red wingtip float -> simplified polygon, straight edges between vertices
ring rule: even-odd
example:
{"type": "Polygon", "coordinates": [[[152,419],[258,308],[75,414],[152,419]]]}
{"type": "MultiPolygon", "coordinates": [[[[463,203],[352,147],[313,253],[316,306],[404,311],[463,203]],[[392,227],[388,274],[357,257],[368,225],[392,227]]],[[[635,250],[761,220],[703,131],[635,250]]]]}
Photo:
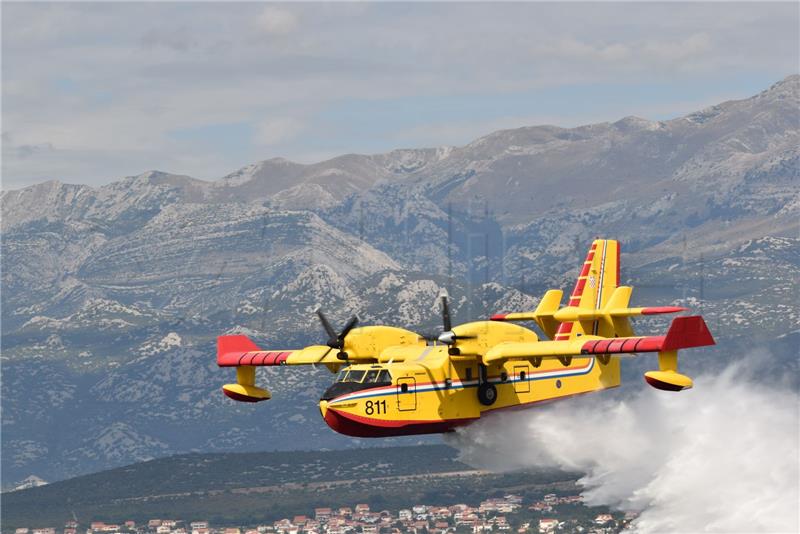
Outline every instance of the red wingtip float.
{"type": "Polygon", "coordinates": [[[234,400],[252,403],[270,399],[270,392],[256,385],[256,368],[262,366],[297,365],[322,365],[339,375],[319,400],[321,416],[334,431],[363,438],[446,432],[499,410],[530,406],[546,401],[617,387],[620,383],[620,359],[648,351],[658,355],[658,370],[645,372],[646,383],[660,390],[679,391],[692,387],[692,379],[678,372],[678,351],[715,344],[702,316],[681,316],[674,319],[664,335],[636,336],[630,321],[632,317],[687,311],[678,306],[628,307],[633,288],[619,285],[620,246],[615,240],[596,240],[591,246],[566,307],[561,307],[562,290],[547,291],[534,311],[493,314],[489,321],[478,321],[452,326],[446,293],[441,295],[443,332],[433,340],[402,328],[386,326],[358,326],[358,317],[354,317],[337,333],[321,311],[317,311],[328,339],[326,343],[297,350],[262,350],[244,335],[219,336],[217,360],[219,367],[236,367],[237,383],[224,385],[224,394],[234,400]],[[534,322],[549,339],[541,340],[535,331],[514,323],[526,321],[534,322]]]}

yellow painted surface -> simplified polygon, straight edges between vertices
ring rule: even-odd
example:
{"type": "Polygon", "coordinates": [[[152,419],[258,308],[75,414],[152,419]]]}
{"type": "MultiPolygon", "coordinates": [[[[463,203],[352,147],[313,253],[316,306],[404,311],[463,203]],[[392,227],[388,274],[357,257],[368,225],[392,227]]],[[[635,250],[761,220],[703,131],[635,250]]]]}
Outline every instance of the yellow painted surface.
{"type": "Polygon", "coordinates": [[[509,360],[488,366],[488,380],[497,387],[498,397],[493,406],[484,406],[478,400],[477,394],[479,367],[477,360],[450,356],[446,346],[406,348],[403,363],[351,366],[350,370],[388,369],[392,375],[392,386],[355,392],[324,403],[324,409],[334,408],[338,411],[375,421],[432,422],[460,419],[474,419],[488,412],[594,391],[619,385],[620,375],[619,360],[613,358],[605,365],[594,358],[576,358],[566,367],[556,360],[545,360],[537,369],[528,360],[509,360]],[[402,384],[407,384],[407,392],[402,392],[402,384]]]}
{"type": "MultiPolygon", "coordinates": [[[[643,308],[629,308],[632,288],[619,285],[619,244],[612,240],[596,240],[581,268],[581,273],[565,307],[561,307],[563,291],[548,290],[536,310],[501,314],[501,320],[471,322],[452,327],[453,344],[428,343],[416,333],[400,328],[385,326],[367,326],[353,329],[346,337],[342,351],[321,344],[294,351],[250,351],[241,356],[243,362],[252,362],[257,355],[264,366],[267,357],[286,365],[323,364],[335,373],[345,367],[350,371],[389,371],[392,383],[336,395],[330,400],[320,401],[320,414],[342,414],[363,424],[379,427],[397,427],[407,424],[471,421],[488,413],[615,387],[620,384],[620,359],[607,354],[589,355],[581,352],[584,345],[591,340],[635,338],[628,318],[642,313],[643,308]],[[487,407],[479,401],[478,389],[483,379],[496,387],[497,399],[487,407]],[[550,340],[543,340],[532,330],[511,321],[535,321],[550,340]]],[[[659,352],[659,370],[646,373],[653,379],[681,388],[692,387],[691,379],[677,372],[677,352],[659,352]]],[[[269,393],[255,386],[255,366],[242,365],[237,368],[237,383],[224,386],[227,392],[257,398],[269,398],[269,393]]],[[[234,363],[239,361],[239,353],[233,350],[234,363]]]]}

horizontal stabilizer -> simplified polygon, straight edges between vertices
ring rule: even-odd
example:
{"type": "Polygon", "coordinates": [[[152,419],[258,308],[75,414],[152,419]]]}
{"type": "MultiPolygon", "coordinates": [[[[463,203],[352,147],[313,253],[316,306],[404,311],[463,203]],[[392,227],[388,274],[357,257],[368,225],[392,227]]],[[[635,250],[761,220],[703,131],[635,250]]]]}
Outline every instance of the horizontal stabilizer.
{"type": "Polygon", "coordinates": [[[490,318],[490,320],[497,321],[535,321],[546,335],[552,339],[557,331],[559,323],[554,317],[558,310],[563,294],[562,290],[548,290],[540,301],[534,312],[518,312],[494,314],[490,318]]]}
{"type": "Polygon", "coordinates": [[[489,318],[494,321],[535,321],[550,339],[555,339],[560,325],[571,323],[580,323],[583,332],[591,332],[605,336],[633,337],[633,330],[627,318],[635,316],[684,312],[686,308],[675,306],[641,307],[628,307],[633,287],[627,286],[618,286],[614,290],[603,308],[587,307],[573,304],[559,309],[563,291],[553,290],[547,291],[534,312],[497,313],[489,318]],[[600,322],[600,328],[591,326],[598,321],[600,322]]]}

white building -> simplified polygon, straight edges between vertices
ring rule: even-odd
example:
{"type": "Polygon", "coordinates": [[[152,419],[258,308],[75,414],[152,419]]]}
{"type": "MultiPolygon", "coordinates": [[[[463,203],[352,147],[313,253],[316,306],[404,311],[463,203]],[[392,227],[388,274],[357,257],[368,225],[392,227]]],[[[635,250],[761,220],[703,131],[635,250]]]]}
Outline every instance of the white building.
{"type": "Polygon", "coordinates": [[[558,519],[547,518],[539,520],[539,533],[553,533],[558,525],[558,519]]]}

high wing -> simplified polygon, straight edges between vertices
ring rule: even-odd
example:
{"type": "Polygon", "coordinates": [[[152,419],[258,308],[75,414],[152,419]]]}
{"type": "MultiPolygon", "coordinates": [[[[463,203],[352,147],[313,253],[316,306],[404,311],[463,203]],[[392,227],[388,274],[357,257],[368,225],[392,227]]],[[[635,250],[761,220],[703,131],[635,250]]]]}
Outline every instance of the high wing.
{"type": "MultiPolygon", "coordinates": [[[[628,286],[620,286],[612,289],[606,305],[602,308],[588,308],[571,306],[560,308],[563,291],[559,290],[548,290],[534,312],[497,313],[491,316],[492,321],[535,321],[546,335],[552,339],[566,340],[571,337],[557,333],[562,325],[577,322],[581,327],[581,333],[592,331],[593,323],[598,322],[600,336],[617,334],[628,337],[633,337],[633,330],[627,318],[638,316],[684,312],[686,308],[674,306],[628,307],[633,287],[628,286]]],[[[571,301],[576,301],[578,297],[572,296],[571,301]]]]}
{"type": "MultiPolygon", "coordinates": [[[[255,386],[256,366],[306,365],[323,364],[334,373],[346,363],[338,358],[339,351],[327,345],[314,345],[298,350],[262,350],[245,335],[224,335],[217,338],[217,364],[221,367],[236,367],[238,381],[234,384],[225,384],[222,389],[225,395],[234,400],[245,402],[257,402],[270,399],[271,395],[268,390],[255,386]]],[[[359,358],[356,354],[348,355],[348,360],[364,362],[375,361],[374,357],[370,359],[359,358]]]]}
{"type": "Polygon", "coordinates": [[[715,342],[702,316],[684,316],[673,319],[666,335],[658,336],[603,338],[595,336],[583,336],[565,341],[546,341],[519,343],[508,342],[495,345],[483,357],[484,364],[510,359],[543,359],[554,358],[564,360],[569,357],[590,357],[641,352],[652,352],[667,353],[686,348],[714,345],[715,342]]]}
{"type": "Polygon", "coordinates": [[[326,345],[313,345],[302,349],[292,350],[275,349],[271,350],[262,350],[254,342],[244,335],[228,335],[217,337],[217,364],[221,367],[256,366],[297,365],[326,364],[341,365],[343,362],[337,358],[337,351],[326,345]]]}

